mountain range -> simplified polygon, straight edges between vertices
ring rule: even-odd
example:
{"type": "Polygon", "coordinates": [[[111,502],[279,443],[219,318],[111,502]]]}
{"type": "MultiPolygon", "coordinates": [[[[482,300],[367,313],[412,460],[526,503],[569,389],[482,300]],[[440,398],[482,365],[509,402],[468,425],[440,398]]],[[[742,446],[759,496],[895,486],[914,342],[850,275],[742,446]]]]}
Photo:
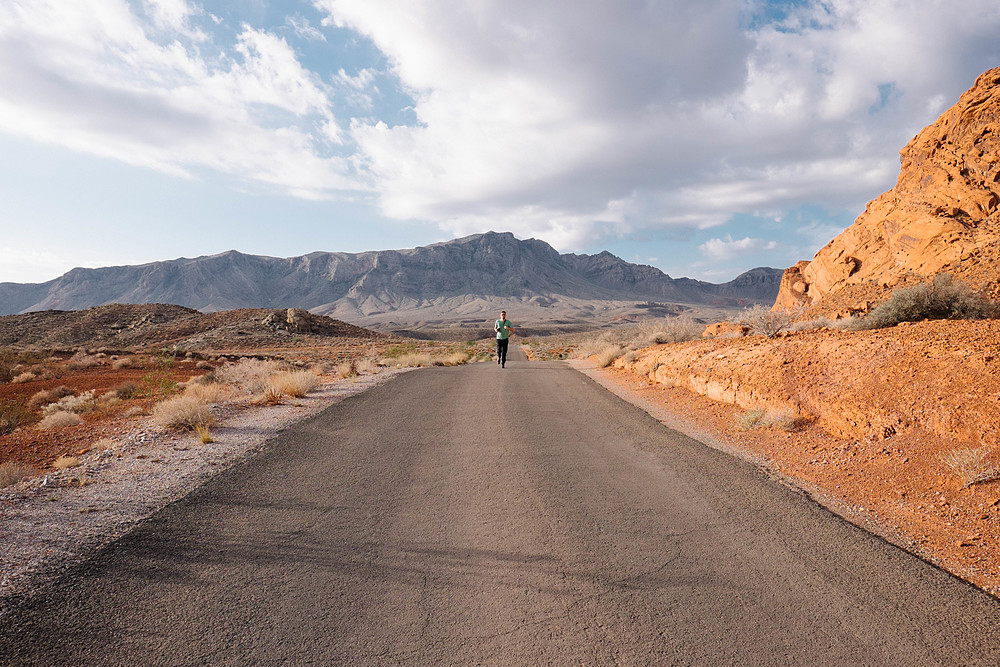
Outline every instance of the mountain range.
{"type": "Polygon", "coordinates": [[[0,283],[0,315],[43,310],[76,310],[107,304],[170,303],[209,312],[239,308],[295,307],[365,325],[392,320],[394,326],[426,319],[473,317],[502,303],[519,303],[536,308],[556,308],[561,305],[585,311],[589,302],[626,302],[649,301],[729,307],[774,302],[782,270],[756,267],[723,285],[684,278],[674,279],[654,267],[629,263],[606,251],[595,255],[561,254],[546,243],[535,239],[519,240],[509,233],[488,232],[418,248],[357,253],[315,252],[298,257],[274,258],[231,251],[215,255],[155,262],[141,265],[74,269],[56,279],[40,284],[0,283]]]}

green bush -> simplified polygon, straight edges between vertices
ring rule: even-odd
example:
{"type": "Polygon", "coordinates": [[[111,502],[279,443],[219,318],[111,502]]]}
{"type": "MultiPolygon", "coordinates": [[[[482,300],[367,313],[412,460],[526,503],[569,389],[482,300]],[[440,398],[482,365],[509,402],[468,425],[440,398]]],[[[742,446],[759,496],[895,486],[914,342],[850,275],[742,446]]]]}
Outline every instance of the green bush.
{"type": "Polygon", "coordinates": [[[874,329],[891,327],[903,322],[916,322],[924,320],[955,319],[987,319],[1000,317],[1000,304],[974,291],[964,283],[955,281],[950,274],[942,273],[929,282],[895,290],[888,300],[877,306],[865,317],[856,321],[852,328],[861,329],[874,329]]]}

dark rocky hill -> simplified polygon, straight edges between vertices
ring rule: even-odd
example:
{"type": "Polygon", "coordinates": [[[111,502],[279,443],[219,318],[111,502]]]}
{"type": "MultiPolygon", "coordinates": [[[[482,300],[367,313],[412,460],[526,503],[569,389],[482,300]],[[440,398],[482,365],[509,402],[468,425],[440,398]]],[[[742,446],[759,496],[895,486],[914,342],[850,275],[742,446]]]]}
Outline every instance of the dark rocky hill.
{"type": "Polygon", "coordinates": [[[461,311],[489,310],[497,301],[530,303],[547,307],[571,301],[577,305],[591,301],[671,301],[680,303],[734,306],[774,301],[782,271],[768,268],[755,269],[722,286],[689,279],[673,279],[654,267],[632,264],[606,252],[595,255],[560,254],[542,240],[517,240],[512,234],[490,232],[414,249],[357,253],[317,252],[298,257],[276,258],[229,252],[211,256],[96,269],[75,268],[57,279],[41,284],[0,283],[0,315],[53,309],[76,310],[113,303],[171,303],[207,312],[244,308],[301,308],[362,324],[380,316],[411,314],[396,320],[413,321],[417,311],[437,318],[461,311]]]}

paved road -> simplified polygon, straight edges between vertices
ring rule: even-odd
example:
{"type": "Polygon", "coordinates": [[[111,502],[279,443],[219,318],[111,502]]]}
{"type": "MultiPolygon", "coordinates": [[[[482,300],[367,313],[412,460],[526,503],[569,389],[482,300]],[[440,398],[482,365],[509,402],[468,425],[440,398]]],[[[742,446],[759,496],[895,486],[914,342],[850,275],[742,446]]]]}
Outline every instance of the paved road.
{"type": "Polygon", "coordinates": [[[518,351],[503,371],[494,364],[422,370],[350,399],[282,434],[268,450],[163,511],[60,582],[45,598],[18,612],[0,628],[0,664],[97,665],[460,664],[515,665],[704,664],[997,664],[1000,660],[1000,606],[995,600],[828,514],[800,495],[772,482],[755,469],[677,434],[560,363],[526,363],[518,351]]]}

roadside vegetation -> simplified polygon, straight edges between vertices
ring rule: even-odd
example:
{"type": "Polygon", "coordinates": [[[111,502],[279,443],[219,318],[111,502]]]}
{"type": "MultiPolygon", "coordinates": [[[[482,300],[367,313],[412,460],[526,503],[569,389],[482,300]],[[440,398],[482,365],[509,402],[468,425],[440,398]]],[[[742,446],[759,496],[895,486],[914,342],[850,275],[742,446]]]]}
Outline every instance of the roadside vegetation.
{"type": "Polygon", "coordinates": [[[903,322],[916,322],[926,320],[955,319],[991,319],[1000,317],[1000,304],[973,290],[965,283],[954,280],[950,274],[941,273],[932,280],[917,285],[896,289],[889,299],[875,307],[867,316],[853,321],[850,328],[859,330],[891,327],[903,322]]]}
{"type": "Polygon", "coordinates": [[[493,341],[448,342],[403,340],[389,345],[361,344],[331,348],[317,347],[308,354],[285,359],[279,350],[272,359],[258,355],[216,355],[166,349],[156,353],[131,351],[124,353],[103,349],[51,350],[20,350],[0,347],[0,437],[9,436],[31,442],[47,442],[48,460],[31,453],[33,445],[24,451],[29,458],[20,462],[16,455],[0,464],[0,486],[8,486],[43,469],[64,470],[73,467],[68,462],[88,446],[78,444],[88,431],[77,429],[113,418],[150,417],[153,424],[166,429],[191,432],[201,443],[214,443],[213,429],[217,428],[226,409],[285,404],[301,400],[319,389],[324,382],[367,376],[390,369],[429,366],[451,366],[490,359],[493,341]],[[116,379],[108,390],[108,377],[116,379]]]}
{"type": "Polygon", "coordinates": [[[604,331],[576,335],[577,341],[573,348],[572,356],[583,358],[594,356],[599,366],[607,367],[620,357],[632,354],[637,355],[638,350],[655,345],[682,342],[700,338],[705,326],[686,315],[646,321],[634,324],[621,325],[604,331]]]}

